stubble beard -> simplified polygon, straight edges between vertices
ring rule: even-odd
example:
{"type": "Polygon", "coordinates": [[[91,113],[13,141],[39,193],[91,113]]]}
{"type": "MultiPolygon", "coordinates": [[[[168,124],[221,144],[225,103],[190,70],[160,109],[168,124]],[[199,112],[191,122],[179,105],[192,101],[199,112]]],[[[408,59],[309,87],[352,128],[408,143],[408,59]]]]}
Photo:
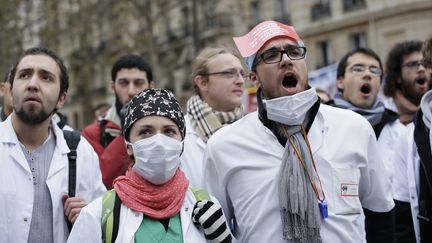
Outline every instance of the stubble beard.
{"type": "Polygon", "coordinates": [[[15,112],[19,120],[28,125],[38,125],[42,123],[48,119],[55,111],[55,109],[49,113],[48,113],[43,110],[39,112],[29,111],[27,112],[22,108],[18,110],[15,110],[15,112]]]}

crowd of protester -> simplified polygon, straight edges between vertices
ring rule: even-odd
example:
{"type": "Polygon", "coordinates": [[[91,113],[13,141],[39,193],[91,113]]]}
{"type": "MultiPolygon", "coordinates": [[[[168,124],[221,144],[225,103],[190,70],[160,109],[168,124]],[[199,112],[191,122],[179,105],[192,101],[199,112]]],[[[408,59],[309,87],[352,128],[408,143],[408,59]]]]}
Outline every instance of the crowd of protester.
{"type": "Polygon", "coordinates": [[[126,53],[113,62],[110,84],[115,96],[113,104],[100,103],[94,110],[95,120],[80,132],[69,126],[60,111],[68,98],[69,74],[63,60],[53,51],[44,47],[34,47],[26,50],[12,65],[0,84],[0,92],[3,102],[0,112],[0,242],[147,242],[202,242],[221,243],[236,242],[379,243],[432,242],[432,79],[432,40],[409,40],[394,44],[386,57],[381,57],[369,47],[360,47],[349,51],[339,60],[335,82],[338,92],[333,98],[308,84],[306,58],[308,49],[293,27],[271,20],[260,23],[243,36],[232,39],[241,56],[223,47],[206,47],[197,55],[192,65],[192,81],[195,93],[189,98],[184,112],[172,91],[157,88],[157,78],[153,76],[151,66],[142,56],[126,53]],[[246,108],[243,104],[246,91],[250,100],[246,108]],[[247,80],[254,85],[249,88],[244,87],[247,80]]]}

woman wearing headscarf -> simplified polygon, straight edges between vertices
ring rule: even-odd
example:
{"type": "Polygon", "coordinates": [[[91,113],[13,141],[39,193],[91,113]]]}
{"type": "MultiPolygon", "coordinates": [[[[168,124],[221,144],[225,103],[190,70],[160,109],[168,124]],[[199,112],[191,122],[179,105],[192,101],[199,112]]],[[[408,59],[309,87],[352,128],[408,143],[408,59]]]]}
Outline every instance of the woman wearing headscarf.
{"type": "Polygon", "coordinates": [[[123,131],[128,153],[134,162],[133,166],[128,170],[125,176],[118,177],[114,182],[114,189],[106,193],[103,198],[97,199],[82,210],[71,232],[68,242],[142,242],[146,243],[161,242],[212,242],[231,242],[232,237],[226,225],[225,218],[219,205],[214,203],[208,197],[200,198],[204,193],[193,192],[185,175],[179,168],[185,133],[184,119],[180,106],[172,93],[166,90],[146,89],[131,100],[124,123],[123,131]]]}

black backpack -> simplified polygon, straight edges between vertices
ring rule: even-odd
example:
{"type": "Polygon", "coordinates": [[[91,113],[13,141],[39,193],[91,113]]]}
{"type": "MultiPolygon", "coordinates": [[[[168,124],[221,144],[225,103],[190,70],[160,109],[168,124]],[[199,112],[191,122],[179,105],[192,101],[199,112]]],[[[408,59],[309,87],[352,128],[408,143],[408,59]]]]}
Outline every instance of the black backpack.
{"type": "MultiPolygon", "coordinates": [[[[77,152],[76,150],[78,145],[80,141],[80,134],[78,131],[74,130],[73,131],[63,130],[64,137],[70,150],[71,151],[67,154],[69,162],[68,164],[69,168],[68,181],[68,191],[69,197],[74,197],[76,192],[76,166],[77,152]]],[[[67,224],[69,229],[69,232],[72,228],[72,223],[68,220],[66,219],[67,224]]]]}

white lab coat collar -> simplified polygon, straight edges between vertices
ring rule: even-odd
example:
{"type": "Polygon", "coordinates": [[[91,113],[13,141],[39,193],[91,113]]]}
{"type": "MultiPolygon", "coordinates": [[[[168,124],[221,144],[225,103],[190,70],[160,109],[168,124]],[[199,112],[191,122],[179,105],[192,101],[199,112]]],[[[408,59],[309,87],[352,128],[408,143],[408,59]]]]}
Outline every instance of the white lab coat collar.
{"type": "MultiPolygon", "coordinates": [[[[308,139],[310,143],[312,154],[314,154],[318,151],[322,144],[326,133],[327,133],[328,127],[325,123],[325,121],[322,114],[320,110],[317,113],[308,133],[308,139]]],[[[320,104],[321,106],[324,104],[320,104]]]]}
{"type": "MultiPolygon", "coordinates": [[[[12,146],[11,150],[12,150],[11,156],[15,162],[19,164],[22,167],[29,172],[29,168],[26,159],[19,143],[20,143],[18,139],[15,131],[12,124],[12,119],[10,115],[5,121],[0,124],[6,132],[0,136],[0,142],[4,143],[8,143],[12,146]]],[[[56,139],[56,149],[53,158],[56,158],[62,154],[68,153],[70,151],[64,139],[56,139]]],[[[61,161],[62,160],[54,159],[52,164],[50,167],[50,171],[48,177],[49,177],[57,171],[61,169],[66,166],[63,162],[62,164],[61,161]]],[[[51,122],[53,128],[52,130],[56,138],[64,136],[62,130],[58,127],[56,123],[51,122]]]]}
{"type": "Polygon", "coordinates": [[[203,150],[206,148],[206,143],[199,137],[198,133],[194,130],[192,126],[191,117],[188,116],[190,115],[185,115],[186,134],[186,136],[193,138],[195,143],[203,150]]]}
{"type": "MultiPolygon", "coordinates": [[[[12,116],[8,116],[8,117],[4,122],[0,123],[0,126],[3,126],[7,131],[6,133],[1,135],[0,138],[0,142],[6,143],[19,144],[19,141],[17,137],[14,129],[12,125],[12,116]]],[[[69,149],[64,139],[56,139],[56,145],[61,151],[61,153],[68,153],[69,149]]],[[[56,138],[60,136],[61,137],[63,137],[63,133],[62,131],[55,122],[51,121],[52,129],[56,138]]]]}
{"type": "Polygon", "coordinates": [[[109,120],[114,123],[120,127],[121,127],[121,123],[120,118],[117,113],[115,106],[115,104],[113,104],[109,110],[107,112],[104,118],[102,119],[107,120],[109,120]]]}

